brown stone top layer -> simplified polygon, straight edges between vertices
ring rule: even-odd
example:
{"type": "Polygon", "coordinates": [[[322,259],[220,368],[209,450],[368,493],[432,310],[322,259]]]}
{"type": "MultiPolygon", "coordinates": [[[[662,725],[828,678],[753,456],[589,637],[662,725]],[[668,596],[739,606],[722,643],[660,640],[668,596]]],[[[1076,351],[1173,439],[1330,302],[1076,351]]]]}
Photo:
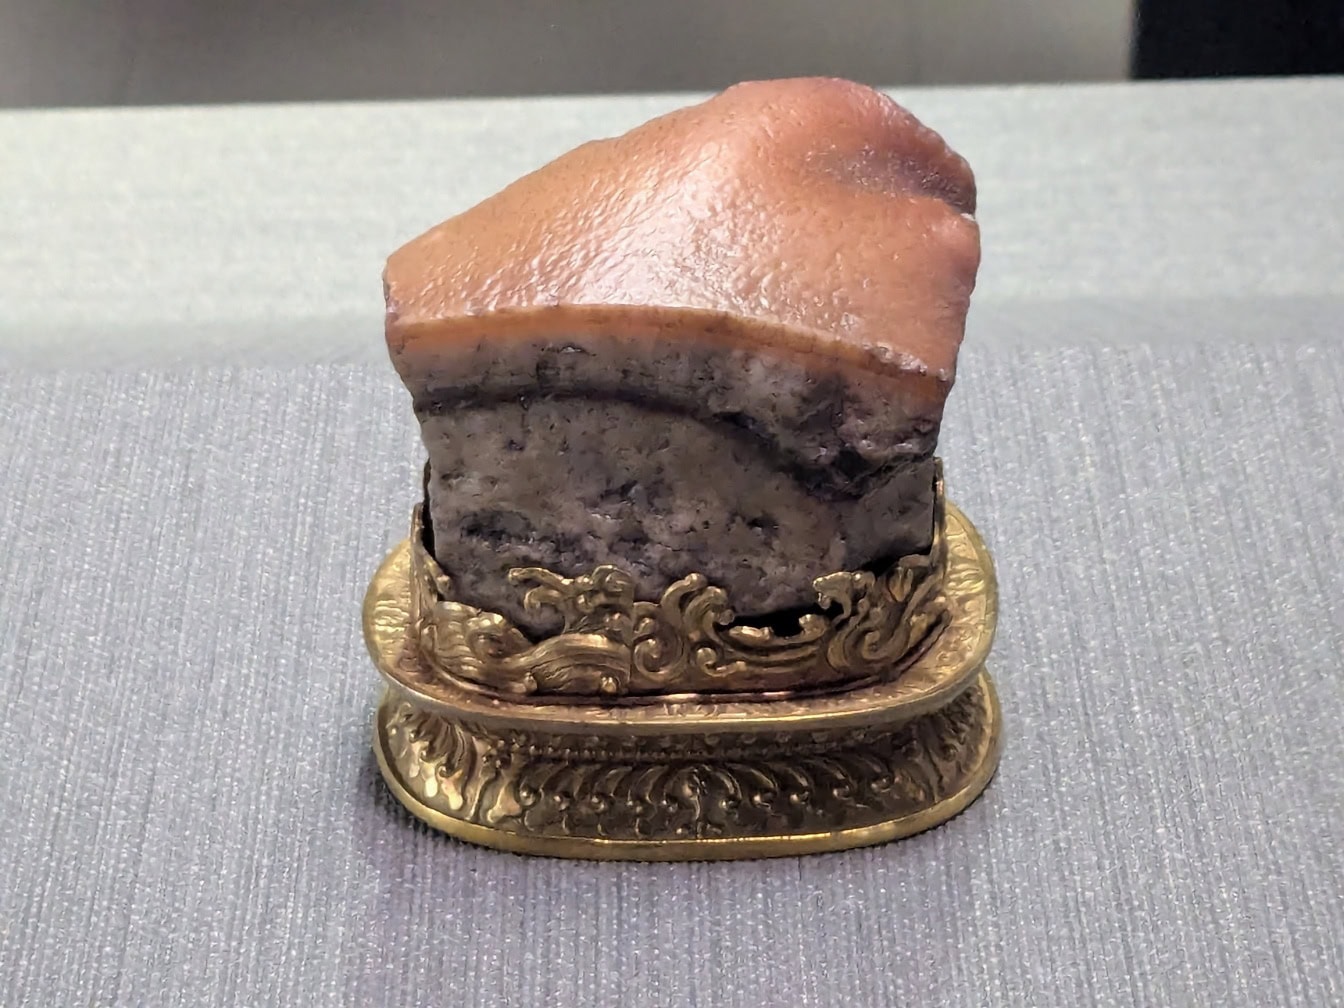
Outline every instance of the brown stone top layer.
{"type": "Polygon", "coordinates": [[[600,331],[609,336],[698,339],[845,363],[878,373],[907,376],[938,412],[951,381],[979,259],[974,180],[966,162],[897,103],[862,85],[835,79],[798,79],[740,84],[705,102],[657,118],[620,137],[585,144],[408,243],[390,257],[385,274],[388,348],[414,392],[419,353],[440,357],[455,344],[600,331]]]}

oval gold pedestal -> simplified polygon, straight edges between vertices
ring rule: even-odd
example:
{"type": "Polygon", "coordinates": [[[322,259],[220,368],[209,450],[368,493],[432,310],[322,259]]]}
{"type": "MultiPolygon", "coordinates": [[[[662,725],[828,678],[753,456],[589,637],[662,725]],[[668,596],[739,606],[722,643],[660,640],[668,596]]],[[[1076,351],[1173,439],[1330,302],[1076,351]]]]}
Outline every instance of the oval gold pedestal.
{"type": "Polygon", "coordinates": [[[515,853],[591,859],[666,861],[768,857],[833,851],[886,842],[927,830],[960,813],[980,795],[997,769],[1001,737],[999,708],[990,678],[982,673],[974,686],[945,711],[925,716],[887,735],[835,740],[834,747],[799,753],[787,746],[762,746],[762,753],[667,753],[645,764],[618,753],[553,751],[543,755],[512,740],[474,734],[417,708],[390,691],[378,711],[375,751],[385,779],[398,800],[426,824],[464,840],[515,853]]]}
{"type": "Polygon", "coordinates": [[[682,696],[638,703],[550,703],[505,699],[429,674],[410,634],[410,568],[406,544],[393,551],[375,577],[365,603],[365,632],[371,655],[390,686],[377,712],[374,748],[384,776],[397,799],[425,823],[461,839],[519,853],[581,858],[633,860],[703,860],[777,856],[839,850],[901,838],[938,825],[965,809],[986,787],[998,765],[1002,736],[998,699],[984,666],[998,614],[991,558],[971,523],[949,503],[945,526],[949,555],[943,590],[951,620],[923,654],[891,681],[824,695],[756,698],[682,696]]]}

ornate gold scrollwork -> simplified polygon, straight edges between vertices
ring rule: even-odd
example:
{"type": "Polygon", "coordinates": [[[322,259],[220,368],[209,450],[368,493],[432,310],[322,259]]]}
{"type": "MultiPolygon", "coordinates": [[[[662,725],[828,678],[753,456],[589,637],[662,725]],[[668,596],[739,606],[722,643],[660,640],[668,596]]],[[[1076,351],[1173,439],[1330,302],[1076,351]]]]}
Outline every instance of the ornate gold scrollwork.
{"type": "Polygon", "coordinates": [[[412,627],[421,650],[436,674],[507,696],[545,695],[557,699],[685,694],[806,692],[892,678],[917,656],[948,620],[941,588],[947,558],[940,484],[934,542],[929,554],[904,556],[882,571],[837,572],[814,579],[817,607],[799,618],[796,631],[785,633],[737,619],[727,592],[694,573],[671,584],[657,601],[636,600],[631,576],[610,564],[574,578],[540,568],[514,568],[508,579],[522,591],[522,603],[528,611],[554,610],[564,622],[561,631],[535,642],[503,616],[454,600],[452,582],[424,545],[421,510],[416,508],[412,530],[412,627]]]}

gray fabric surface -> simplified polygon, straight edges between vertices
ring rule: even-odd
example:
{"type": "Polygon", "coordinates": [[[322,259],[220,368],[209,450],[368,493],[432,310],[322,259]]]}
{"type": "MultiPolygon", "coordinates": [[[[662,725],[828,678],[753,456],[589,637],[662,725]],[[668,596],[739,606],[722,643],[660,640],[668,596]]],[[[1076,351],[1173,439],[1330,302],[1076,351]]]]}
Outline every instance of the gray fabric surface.
{"type": "MultiPolygon", "coordinates": [[[[0,216],[0,529],[0,1004],[33,1005],[894,1006],[1323,1005],[1344,1004],[1344,518],[1344,327],[1339,194],[1322,173],[1342,163],[1339,136],[1310,132],[1312,101],[1344,91],[1307,81],[1303,91],[1231,85],[1222,107],[1205,86],[1165,92],[1197,136],[1290,130],[1240,117],[1248,102],[1291,107],[1304,188],[1284,194],[1264,185],[1241,217],[1240,185],[1263,177],[1269,156],[1251,150],[1179,181],[1187,196],[1128,193],[1128,229],[1099,214],[1033,254],[1030,236],[1073,211],[1036,187],[1043,223],[994,201],[994,185],[1031,193],[1032,156],[1015,182],[1006,155],[980,177],[1004,224],[972,330],[944,430],[949,491],[985,532],[1000,566],[1004,618],[993,658],[1009,732],[1002,770],[984,798],[951,824],[895,845],[807,859],[697,865],[605,865],[516,858],[455,843],[416,824],[385,794],[367,746],[378,685],[358,632],[358,600],[383,550],[402,535],[421,457],[407,400],[378,351],[376,291],[352,290],[411,219],[410,196],[385,235],[338,152],[339,123],[373,125],[377,110],[328,110],[327,160],[302,147],[270,153],[293,216],[246,221],[223,270],[234,205],[198,192],[196,230],[170,196],[223,179],[216,134],[183,118],[161,145],[199,146],[157,182],[111,186],[111,161],[82,176],[67,162],[0,179],[18,209],[0,216]],[[1169,257],[1153,265],[1155,219],[1133,217],[1146,199],[1171,214],[1169,257]],[[1119,243],[1104,263],[1076,258],[1108,233],[1119,243]],[[80,211],[94,238],[76,242],[80,211]],[[348,213],[363,222],[341,243],[348,213]],[[1196,256],[1198,238],[1223,240],[1196,256]]],[[[995,92],[931,97],[988,152],[994,117],[1014,104],[995,92]]],[[[10,161],[41,156],[53,119],[0,116],[10,161]]],[[[1113,167],[1098,160],[1065,193],[1095,199],[1113,167]]],[[[1138,130],[1089,142],[1121,152],[1153,143],[1138,130]]],[[[505,130],[472,187],[510,158],[505,130]]],[[[103,125],[72,127],[98,163],[103,125]]],[[[430,171],[393,146],[392,162],[421,179],[430,171]]],[[[1022,139],[1027,151],[1055,142],[1045,129],[1022,139]]],[[[1085,110],[1100,92],[1064,89],[1085,110]]]]}
{"type": "Polygon", "coordinates": [[[0,629],[4,779],[0,783],[0,978],[10,1004],[901,1005],[1339,1004],[1344,997],[1342,809],[1344,805],[1340,480],[1344,443],[1344,347],[1314,345],[1081,348],[968,354],[944,449],[952,494],[981,523],[1001,566],[1004,622],[994,657],[1010,735],[1000,775],[983,801],[943,829],[888,847],[803,860],[687,866],[596,865],[525,859],[473,849],[420,828],[385,795],[367,747],[376,680],[357,633],[358,600],[373,566],[404,525],[419,456],[405,399],[386,371],[349,367],[108,375],[10,375],[1,386],[0,519],[7,530],[0,629]]]}

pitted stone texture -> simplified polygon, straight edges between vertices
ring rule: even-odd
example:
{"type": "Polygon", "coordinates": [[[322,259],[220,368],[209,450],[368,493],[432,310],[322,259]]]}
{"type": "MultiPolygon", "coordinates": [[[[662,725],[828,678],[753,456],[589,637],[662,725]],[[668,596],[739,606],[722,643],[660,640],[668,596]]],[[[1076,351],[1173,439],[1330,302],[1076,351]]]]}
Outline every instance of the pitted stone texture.
{"type": "Polygon", "coordinates": [[[610,331],[672,339],[702,328],[716,338],[794,349],[822,359],[838,357],[866,368],[918,372],[950,380],[979,260],[974,181],[966,163],[906,110],[874,90],[845,81],[808,79],[741,84],[706,102],[660,117],[619,137],[583,145],[394,252],[386,271],[389,344],[412,354],[476,339],[488,317],[493,334],[554,334],[575,318],[599,319],[610,331]],[[741,322],[726,328],[687,320],[688,309],[741,322]]]}
{"type": "Polygon", "coordinates": [[[540,634],[557,628],[546,614],[528,613],[505,575],[513,567],[538,566],[574,576],[610,562],[631,572],[639,598],[654,599],[674,580],[697,571],[727,590],[740,616],[757,616],[816,603],[811,581],[821,575],[928,548],[932,532],[935,424],[927,414],[909,416],[888,396],[890,384],[853,370],[816,376],[801,361],[688,341],[643,345],[647,352],[633,358],[618,341],[575,335],[546,345],[481,343],[471,387],[438,386],[438,394],[416,403],[431,464],[428,498],[436,558],[454,578],[458,596],[540,634]]]}
{"type": "Polygon", "coordinates": [[[506,403],[490,409],[468,408],[424,419],[425,442],[436,445],[428,487],[435,554],[455,579],[455,595],[541,633],[559,628],[554,619],[522,610],[518,590],[508,585],[503,574],[511,567],[539,566],[576,575],[602,563],[615,563],[633,574],[638,597],[655,599],[668,584],[689,573],[700,572],[728,590],[741,615],[759,615],[816,602],[809,583],[820,574],[859,567],[874,558],[926,548],[934,479],[931,460],[911,460],[864,497],[821,500],[746,440],[682,415],[624,403],[577,400],[541,400],[530,404],[506,403]]]}

